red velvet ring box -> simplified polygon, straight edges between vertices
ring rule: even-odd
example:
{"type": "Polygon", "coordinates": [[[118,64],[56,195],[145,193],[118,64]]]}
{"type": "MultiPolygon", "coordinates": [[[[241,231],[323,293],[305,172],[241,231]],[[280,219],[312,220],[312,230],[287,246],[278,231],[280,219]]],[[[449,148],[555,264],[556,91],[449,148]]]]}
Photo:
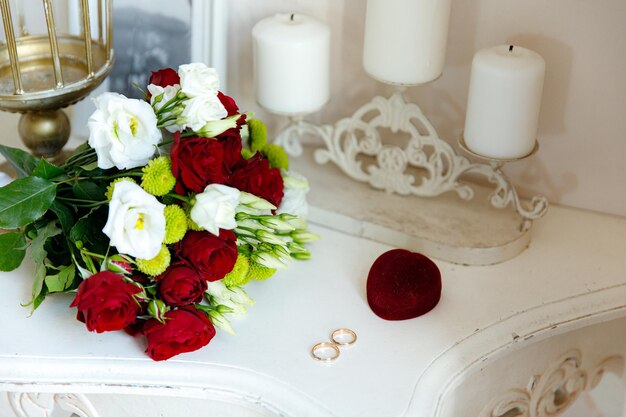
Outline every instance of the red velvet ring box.
{"type": "Polygon", "coordinates": [[[384,253],[376,259],[370,270],[367,281],[367,300],[374,313],[385,320],[404,320],[420,316],[432,310],[440,300],[442,285],[440,271],[433,261],[421,254],[402,249],[395,249],[384,253]]]}

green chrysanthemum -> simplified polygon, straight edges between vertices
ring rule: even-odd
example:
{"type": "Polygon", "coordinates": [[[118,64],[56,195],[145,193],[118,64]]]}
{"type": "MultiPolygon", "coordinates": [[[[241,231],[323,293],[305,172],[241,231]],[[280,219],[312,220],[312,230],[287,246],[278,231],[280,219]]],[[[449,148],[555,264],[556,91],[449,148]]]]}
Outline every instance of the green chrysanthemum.
{"type": "Polygon", "coordinates": [[[187,225],[189,230],[198,231],[200,231],[205,230],[204,229],[191,219],[190,212],[193,207],[193,204],[195,204],[195,197],[193,197],[190,203],[184,205],[184,212],[186,216],[187,225]]]}
{"type": "Polygon", "coordinates": [[[107,189],[105,195],[107,199],[107,201],[111,201],[112,196],[115,185],[119,182],[124,181],[129,181],[135,183],[137,182],[133,179],[129,177],[122,177],[114,180],[107,186],[107,189]]]}
{"type": "Polygon", "coordinates": [[[180,241],[184,236],[188,228],[187,221],[187,216],[182,208],[177,205],[167,205],[164,210],[164,214],[166,222],[166,235],[164,241],[165,244],[171,244],[180,241]]]}
{"type": "Polygon", "coordinates": [[[250,143],[249,141],[251,151],[254,153],[263,149],[267,143],[267,130],[265,124],[261,121],[257,119],[252,119],[247,121],[249,131],[250,143]]]}
{"type": "Polygon", "coordinates": [[[280,145],[274,144],[267,144],[262,151],[263,155],[268,159],[272,168],[276,168],[288,170],[289,166],[288,156],[285,150],[280,145]]]}
{"type": "Polygon", "coordinates": [[[235,264],[231,272],[228,273],[223,279],[224,284],[227,286],[241,286],[247,284],[251,279],[248,273],[250,269],[250,264],[249,260],[247,256],[241,253],[239,253],[235,264]]]}
{"type": "Polygon", "coordinates": [[[250,149],[244,148],[242,148],[241,154],[244,159],[249,159],[253,157],[255,153],[256,152],[252,152],[250,149]]]}
{"type": "Polygon", "coordinates": [[[153,195],[158,196],[163,196],[172,190],[175,186],[176,180],[172,173],[171,162],[168,157],[162,156],[150,160],[146,166],[142,170],[143,173],[141,186],[144,190],[153,195]]]}
{"type": "Polygon", "coordinates": [[[162,245],[160,252],[153,258],[149,260],[141,259],[135,259],[138,270],[150,276],[155,276],[159,275],[165,271],[170,264],[171,260],[171,255],[168,249],[165,245],[162,245]]]}
{"type": "Polygon", "coordinates": [[[265,280],[271,277],[276,271],[276,269],[263,266],[253,261],[249,261],[249,269],[247,277],[248,280],[265,280]]]}

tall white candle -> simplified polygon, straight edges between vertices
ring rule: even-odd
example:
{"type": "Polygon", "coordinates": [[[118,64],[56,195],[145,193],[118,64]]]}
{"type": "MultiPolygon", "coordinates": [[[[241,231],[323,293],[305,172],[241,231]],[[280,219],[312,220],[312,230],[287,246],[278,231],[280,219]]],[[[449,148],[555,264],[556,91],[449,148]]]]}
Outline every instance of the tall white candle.
{"type": "Polygon", "coordinates": [[[374,78],[390,84],[413,85],[429,82],[439,77],[443,71],[450,12],[450,0],[368,0],[367,5],[363,59],[364,69],[374,78]]]}
{"type": "Polygon", "coordinates": [[[310,17],[298,14],[278,14],[259,21],[252,29],[255,90],[258,103],[266,109],[274,113],[291,115],[312,113],[320,109],[329,100],[330,58],[330,30],[327,25],[310,17]]]}
{"type": "Polygon", "coordinates": [[[535,146],[545,70],[545,60],[534,51],[518,46],[502,45],[480,50],[475,54],[472,65],[464,135],[465,144],[472,151],[483,156],[500,159],[513,159],[528,155],[535,146]]]}

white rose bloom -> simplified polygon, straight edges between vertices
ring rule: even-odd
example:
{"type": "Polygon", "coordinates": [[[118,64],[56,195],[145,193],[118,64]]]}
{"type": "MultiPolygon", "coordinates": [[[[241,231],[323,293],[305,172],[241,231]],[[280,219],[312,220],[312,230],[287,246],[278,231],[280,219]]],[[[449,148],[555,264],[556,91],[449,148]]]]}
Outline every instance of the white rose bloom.
{"type": "Polygon", "coordinates": [[[309,184],[307,179],[302,175],[292,171],[283,170],[282,172],[284,183],[284,195],[280,205],[277,210],[277,214],[286,213],[296,215],[303,219],[306,219],[308,215],[308,203],[306,199],[306,196],[309,190],[309,184]]]}
{"type": "Polygon", "coordinates": [[[202,63],[191,63],[179,66],[178,73],[180,79],[181,89],[189,98],[212,95],[216,95],[219,89],[219,79],[217,71],[213,68],[208,67],[202,63]]]}
{"type": "MultiPolygon", "coordinates": [[[[170,85],[163,87],[154,84],[150,84],[147,88],[151,95],[150,104],[157,110],[161,109],[168,102],[175,97],[180,90],[180,84],[170,85]],[[157,104],[155,99],[160,96],[161,95],[163,96],[157,104]]],[[[183,129],[176,124],[171,124],[173,125],[166,126],[165,129],[172,133],[183,129]]],[[[164,118],[172,115],[172,111],[170,111],[163,114],[162,117],[164,118]]]]}
{"type": "Polygon", "coordinates": [[[240,192],[238,189],[219,184],[209,184],[203,192],[196,195],[196,201],[190,212],[191,219],[202,228],[215,235],[219,235],[219,229],[233,230],[237,225],[235,216],[240,197],[240,192]]]}
{"type": "Polygon", "coordinates": [[[183,130],[186,126],[190,128],[194,131],[199,131],[203,129],[207,123],[216,121],[222,119],[228,115],[227,111],[217,96],[214,94],[206,96],[192,98],[187,100],[184,105],[184,109],[180,117],[183,130]]]}
{"type": "Polygon", "coordinates": [[[152,259],[159,253],[165,236],[165,220],[164,211],[165,205],[161,204],[155,197],[149,194],[136,184],[130,181],[121,181],[115,184],[111,200],[109,204],[109,212],[107,222],[102,231],[110,238],[110,245],[116,247],[120,253],[143,259],[152,259]]]}
{"type": "Polygon", "coordinates": [[[147,102],[134,99],[129,99],[120,94],[107,92],[94,99],[96,110],[89,118],[88,123],[90,134],[88,143],[97,152],[98,168],[107,169],[114,167],[121,169],[129,169],[145,165],[155,153],[156,146],[161,140],[161,133],[157,126],[157,120],[152,108],[147,102]]]}

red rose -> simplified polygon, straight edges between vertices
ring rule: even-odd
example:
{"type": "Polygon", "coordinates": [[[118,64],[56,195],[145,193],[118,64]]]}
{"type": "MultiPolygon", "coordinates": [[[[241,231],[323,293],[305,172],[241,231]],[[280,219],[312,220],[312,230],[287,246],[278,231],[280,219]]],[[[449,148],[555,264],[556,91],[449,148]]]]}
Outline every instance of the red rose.
{"type": "Polygon", "coordinates": [[[279,169],[275,168],[270,168],[269,161],[264,158],[258,153],[248,160],[243,160],[240,164],[236,166],[230,177],[229,185],[262,198],[268,201],[277,207],[280,205],[283,197],[283,180],[279,169]]]}
{"type": "Polygon", "coordinates": [[[228,113],[228,116],[232,116],[238,113],[239,108],[236,104],[235,100],[230,97],[225,95],[221,92],[218,92],[217,96],[220,101],[225,108],[228,113]]]}
{"type": "Polygon", "coordinates": [[[200,276],[196,270],[182,263],[178,263],[170,266],[163,274],[156,278],[159,283],[159,291],[160,297],[167,305],[179,307],[199,302],[207,288],[207,282],[200,276]]]}
{"type": "Polygon", "coordinates": [[[202,192],[207,185],[213,183],[224,184],[227,178],[227,174],[223,163],[224,159],[223,148],[222,144],[216,140],[198,137],[180,138],[180,132],[174,133],[174,142],[171,150],[172,168],[172,172],[177,181],[175,190],[179,195],[184,195],[188,192],[202,192]]]}
{"type": "Polygon", "coordinates": [[[206,280],[211,281],[215,281],[223,278],[226,274],[232,270],[236,261],[238,254],[236,243],[236,236],[232,231],[221,229],[219,237],[204,231],[191,231],[186,234],[182,241],[177,244],[177,255],[181,259],[189,266],[196,269],[199,274],[206,280]]]}
{"type": "MultiPolygon", "coordinates": [[[[227,117],[229,117],[238,114],[239,109],[235,101],[230,97],[225,95],[221,92],[218,92],[217,96],[220,101],[225,108],[227,112],[227,117]]],[[[222,138],[229,136],[237,136],[241,141],[239,130],[241,125],[245,124],[247,115],[242,113],[237,120],[237,127],[229,129],[224,132],[217,137],[222,138]]]]}
{"type": "Polygon", "coordinates": [[[155,319],[149,320],[145,325],[143,331],[147,339],[148,346],[146,351],[151,358],[156,361],[166,360],[181,353],[190,352],[194,351],[208,344],[217,332],[205,313],[191,306],[187,306],[174,310],[170,311],[165,314],[166,322],[162,323],[155,319]]]}
{"type": "Polygon", "coordinates": [[[177,84],[180,84],[180,77],[174,69],[169,68],[165,68],[157,71],[153,71],[149,80],[149,84],[153,84],[159,86],[164,87],[177,84]]]}
{"type": "Polygon", "coordinates": [[[104,271],[93,275],[79,284],[77,295],[70,307],[78,307],[77,319],[85,323],[88,330],[99,332],[119,330],[133,323],[140,310],[140,307],[133,295],[142,291],[139,287],[124,280],[122,276],[109,271],[104,271]]]}
{"type": "Polygon", "coordinates": [[[241,138],[237,129],[229,129],[234,132],[222,134],[219,139],[210,139],[198,137],[180,138],[180,132],[174,133],[174,143],[171,150],[172,168],[173,174],[177,180],[175,190],[179,195],[184,195],[188,192],[202,192],[206,186],[213,183],[226,184],[234,166],[242,162],[241,149],[241,138]]]}
{"type": "Polygon", "coordinates": [[[222,147],[223,161],[223,168],[229,177],[232,172],[234,167],[244,159],[241,154],[242,148],[242,141],[238,129],[230,129],[218,137],[218,141],[222,147]]]}

